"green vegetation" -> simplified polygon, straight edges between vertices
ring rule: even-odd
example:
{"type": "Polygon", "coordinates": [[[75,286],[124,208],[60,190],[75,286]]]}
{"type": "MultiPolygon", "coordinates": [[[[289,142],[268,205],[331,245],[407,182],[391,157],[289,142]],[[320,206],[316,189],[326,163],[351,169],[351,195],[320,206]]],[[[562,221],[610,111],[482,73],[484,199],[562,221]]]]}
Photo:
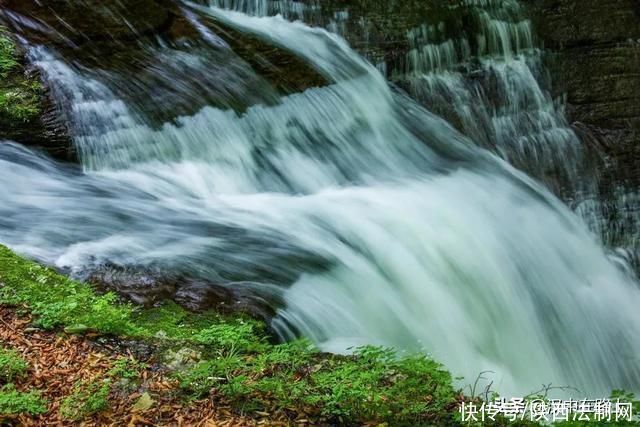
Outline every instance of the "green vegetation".
{"type": "Polygon", "coordinates": [[[16,379],[24,376],[28,369],[28,365],[26,361],[20,357],[20,356],[17,352],[13,350],[0,348],[0,382],[5,382],[9,383],[16,379]]]}
{"type": "MultiPolygon", "coordinates": [[[[88,331],[154,341],[169,354],[175,349],[191,348],[200,356],[175,372],[186,398],[203,398],[213,389],[245,414],[262,411],[303,409],[309,416],[345,422],[394,420],[394,424],[440,423],[452,420],[457,410],[457,395],[450,374],[437,363],[423,356],[400,359],[391,350],[368,347],[357,350],[357,354],[350,357],[320,354],[307,341],[297,341],[285,344],[270,344],[263,323],[241,315],[230,317],[213,313],[193,314],[173,304],[147,310],[119,301],[114,294],[97,295],[89,286],[66,278],[49,269],[19,257],[0,245],[0,304],[27,311],[36,316],[34,321],[39,327],[88,331]]],[[[62,406],[63,415],[71,420],[80,419],[105,407],[111,386],[120,378],[133,378],[139,368],[126,361],[116,364],[107,378],[79,384],[62,406]]]]}
{"type": "Polygon", "coordinates": [[[15,46],[12,41],[5,36],[3,34],[0,38],[0,77],[7,78],[12,71],[19,65],[15,58],[15,46]]]}
{"type": "Polygon", "coordinates": [[[127,358],[121,358],[115,362],[113,366],[108,375],[113,378],[117,379],[134,380],[139,379],[140,371],[148,367],[147,365],[127,358]]]}
{"type": "Polygon", "coordinates": [[[76,383],[73,393],[65,398],[62,403],[60,409],[62,415],[67,419],[73,421],[79,421],[85,418],[100,412],[108,408],[108,399],[111,389],[111,380],[108,379],[76,383]]]}
{"type": "Polygon", "coordinates": [[[440,365],[425,357],[398,359],[392,350],[369,347],[359,348],[353,357],[322,355],[310,351],[307,344],[300,341],[274,347],[253,357],[244,357],[240,354],[229,352],[215,359],[202,362],[180,375],[182,386],[188,392],[202,395],[215,388],[226,397],[242,403],[245,411],[256,411],[285,410],[289,408],[304,408],[307,413],[328,419],[346,422],[374,420],[414,425],[418,424],[451,421],[457,408],[455,391],[451,385],[451,376],[440,365]]]}
{"type": "Polygon", "coordinates": [[[47,412],[46,403],[37,391],[33,391],[26,393],[17,391],[13,385],[9,384],[0,389],[0,415],[6,416],[23,414],[36,415],[47,412]]]}
{"type": "Polygon", "coordinates": [[[41,397],[39,391],[31,391],[27,393],[18,391],[12,382],[25,377],[29,367],[26,361],[15,351],[10,349],[0,348],[0,383],[6,383],[0,389],[0,423],[3,416],[8,416],[24,414],[35,415],[41,414],[47,412],[46,403],[41,397]]]}
{"type": "Polygon", "coordinates": [[[37,79],[32,78],[25,76],[24,71],[18,60],[18,55],[15,44],[6,34],[3,28],[0,26],[0,124],[11,127],[21,122],[28,122],[38,117],[40,113],[40,94],[42,90],[41,85],[37,79]]]}
{"type": "Polygon", "coordinates": [[[147,366],[144,364],[128,358],[120,358],[113,365],[109,372],[104,376],[99,376],[89,381],[80,381],[75,384],[72,393],[63,400],[60,409],[61,415],[66,419],[72,421],[80,421],[108,409],[109,405],[109,396],[113,390],[129,392],[138,387],[141,373],[147,366]]]}
{"type": "Polygon", "coordinates": [[[4,286],[0,287],[0,304],[19,307],[27,307],[37,318],[35,325],[47,329],[58,327],[75,327],[82,325],[103,333],[130,335],[140,333],[132,321],[132,307],[128,305],[117,305],[115,295],[109,294],[98,296],[89,287],[60,276],[53,271],[18,257],[4,247],[0,247],[0,280],[4,286]]]}

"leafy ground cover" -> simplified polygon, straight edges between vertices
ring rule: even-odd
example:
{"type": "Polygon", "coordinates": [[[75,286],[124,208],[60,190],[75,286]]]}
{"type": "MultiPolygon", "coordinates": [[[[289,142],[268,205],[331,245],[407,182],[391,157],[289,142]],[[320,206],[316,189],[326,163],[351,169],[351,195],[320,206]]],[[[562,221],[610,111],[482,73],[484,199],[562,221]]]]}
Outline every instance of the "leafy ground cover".
{"type": "MultiPolygon", "coordinates": [[[[144,309],[119,300],[115,294],[98,294],[89,286],[69,279],[47,268],[17,256],[7,248],[0,246],[0,305],[13,322],[21,321],[24,336],[69,341],[87,346],[85,353],[105,363],[86,368],[83,376],[69,378],[63,395],[56,393],[43,416],[37,404],[29,414],[73,421],[99,420],[115,407],[130,406],[123,409],[127,414],[144,413],[160,423],[163,417],[154,407],[168,398],[179,407],[200,407],[205,401],[229,410],[230,417],[308,422],[313,423],[355,424],[389,422],[394,424],[417,425],[449,424],[455,422],[461,394],[453,387],[451,375],[438,363],[423,355],[400,358],[390,349],[367,347],[358,349],[352,357],[320,353],[304,340],[277,345],[270,340],[264,323],[242,315],[223,316],[213,312],[193,314],[172,303],[151,309],[144,309]],[[90,348],[100,341],[129,340],[130,344],[119,344],[116,356],[107,356],[90,348]],[[146,349],[144,357],[126,356],[141,345],[146,349]],[[157,378],[151,382],[139,381],[144,376],[157,378]]],[[[15,375],[25,371],[25,364],[10,362],[17,367],[15,375]]],[[[8,336],[2,340],[9,344],[19,341],[8,336]]],[[[37,393],[39,389],[23,389],[24,393],[37,393]]],[[[17,354],[14,350],[7,350],[10,359],[17,354]]]]}

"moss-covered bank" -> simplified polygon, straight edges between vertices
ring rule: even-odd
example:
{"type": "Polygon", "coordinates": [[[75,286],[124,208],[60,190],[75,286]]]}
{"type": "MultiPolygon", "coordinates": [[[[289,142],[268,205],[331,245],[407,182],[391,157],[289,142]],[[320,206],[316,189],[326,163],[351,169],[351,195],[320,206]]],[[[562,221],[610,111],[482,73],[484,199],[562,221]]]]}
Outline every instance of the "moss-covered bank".
{"type": "Polygon", "coordinates": [[[151,343],[164,361],[162,369],[171,369],[184,399],[197,399],[212,395],[231,403],[245,415],[265,413],[303,413],[313,421],[338,423],[391,422],[395,425],[446,424],[455,422],[460,394],[453,388],[451,375],[439,364],[424,356],[399,358],[390,350],[371,347],[359,349],[356,356],[348,357],[319,353],[305,341],[277,344],[271,343],[262,323],[242,316],[226,317],[211,312],[199,314],[190,313],[172,303],[153,309],[142,309],[121,301],[113,294],[98,295],[87,285],[70,280],[49,269],[18,257],[5,247],[0,246],[0,305],[33,315],[32,327],[59,330],[71,334],[109,335],[151,343]]]}

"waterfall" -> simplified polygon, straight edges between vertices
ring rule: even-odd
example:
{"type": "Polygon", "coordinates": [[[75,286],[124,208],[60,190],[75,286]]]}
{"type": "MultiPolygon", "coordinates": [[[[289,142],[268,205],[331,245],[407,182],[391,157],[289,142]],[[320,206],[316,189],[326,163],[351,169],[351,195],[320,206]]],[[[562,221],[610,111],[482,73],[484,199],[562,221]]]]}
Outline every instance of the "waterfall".
{"type": "MultiPolygon", "coordinates": [[[[224,1],[209,5],[183,4],[191,23],[209,18],[295,54],[328,80],[327,85],[280,97],[242,61],[231,59],[235,65],[226,75],[224,96],[256,96],[252,106],[239,110],[211,105],[158,126],[147,119],[143,106],[117,95],[121,81],[109,73],[93,73],[69,63],[50,49],[31,47],[31,60],[41,69],[70,122],[83,165],[82,172],[12,143],[0,144],[0,243],[78,276],[107,264],[155,269],[229,287],[245,287],[258,295],[278,295],[272,326],[284,340],[304,335],[326,351],[349,352],[355,345],[376,344],[429,353],[469,383],[483,370],[493,371],[495,388],[504,395],[522,395],[539,389],[541,382],[572,386],[595,398],[616,388],[636,389],[639,382],[640,290],[626,268],[610,258],[583,221],[539,182],[514,166],[535,176],[557,167],[571,167],[580,143],[534,75],[537,58],[528,22],[520,19],[514,2],[464,3],[469,7],[486,6],[494,9],[477,14],[481,34],[475,39],[444,39],[437,27],[422,26],[408,31],[411,47],[404,62],[376,66],[349,47],[343,12],[331,14],[329,27],[341,35],[299,20],[306,16],[299,2],[224,1]],[[472,57],[496,91],[488,94],[482,84],[472,85],[457,67],[472,57]],[[256,90],[236,90],[232,79],[250,79],[256,90]],[[437,97],[451,104],[454,116],[438,110],[437,97]],[[388,83],[387,78],[407,83],[408,94],[388,83]]],[[[172,74],[177,86],[190,89],[189,72],[206,74],[210,63],[201,51],[185,52],[158,49],[153,72],[184,65],[184,75],[172,74]]],[[[198,31],[219,58],[232,58],[229,46],[203,26],[198,31]]],[[[196,99],[199,90],[184,93],[196,99]]]]}

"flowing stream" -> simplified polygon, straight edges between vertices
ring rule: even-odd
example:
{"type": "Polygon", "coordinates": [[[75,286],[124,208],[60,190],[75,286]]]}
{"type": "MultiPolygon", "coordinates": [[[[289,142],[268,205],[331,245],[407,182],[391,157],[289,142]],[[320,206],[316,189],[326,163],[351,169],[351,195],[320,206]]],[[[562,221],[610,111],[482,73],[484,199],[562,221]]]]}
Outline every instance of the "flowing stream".
{"type": "Polygon", "coordinates": [[[493,371],[494,389],[505,395],[526,395],[549,383],[579,388],[582,396],[602,397],[615,388],[637,389],[640,382],[640,289],[625,261],[612,257],[582,219],[552,193],[577,198],[593,185],[583,166],[582,145],[540,83],[540,58],[528,23],[515,1],[479,14],[479,35],[443,40],[437,26],[422,25],[408,30],[409,52],[394,65],[362,56],[350,47],[346,11],[336,11],[327,22],[319,22],[319,3],[224,0],[210,4],[180,3],[185,17],[198,29],[204,44],[185,52],[159,46],[147,47],[158,63],[148,72],[158,81],[172,82],[186,98],[201,96],[214,86],[223,89],[211,94],[253,101],[241,110],[211,105],[160,124],[148,120],[142,106],[122,95],[137,84],[145,84],[141,76],[129,76],[129,82],[106,70],[95,72],[67,61],[53,49],[31,44],[30,59],[42,72],[72,127],[83,170],[59,163],[10,141],[0,145],[0,243],[77,276],[105,265],[131,266],[179,274],[201,282],[243,289],[273,305],[272,327],[284,339],[306,336],[324,350],[344,353],[363,344],[389,345],[404,351],[426,351],[469,384],[482,371],[493,371]],[[294,54],[324,78],[328,84],[281,96],[206,25],[208,18],[294,54]],[[459,67],[472,59],[483,78],[472,80],[459,67]],[[229,66],[215,68],[224,59],[229,66]]]}

